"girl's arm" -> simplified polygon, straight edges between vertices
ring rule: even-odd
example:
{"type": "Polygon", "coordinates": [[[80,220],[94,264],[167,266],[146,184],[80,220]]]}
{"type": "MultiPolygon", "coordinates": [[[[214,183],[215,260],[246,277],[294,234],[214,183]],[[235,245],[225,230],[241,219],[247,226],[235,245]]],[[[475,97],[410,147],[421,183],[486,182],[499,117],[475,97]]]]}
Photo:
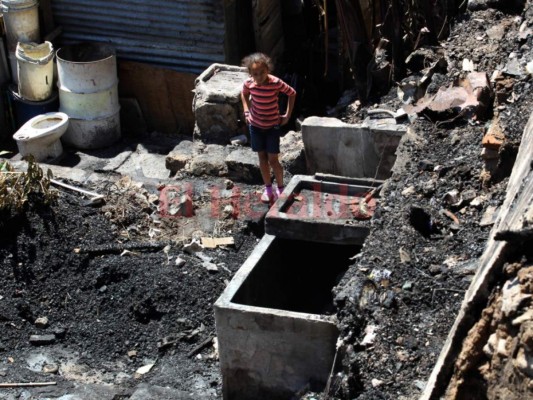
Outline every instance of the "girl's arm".
{"type": "Polygon", "coordinates": [[[281,125],[284,125],[288,123],[290,119],[293,110],[296,97],[295,93],[294,95],[288,97],[287,107],[286,110],[285,114],[281,116],[281,125]]]}
{"type": "Polygon", "coordinates": [[[244,93],[244,91],[241,91],[241,100],[242,102],[245,119],[247,124],[249,124],[250,108],[250,100],[248,95],[247,97],[244,93]]]}

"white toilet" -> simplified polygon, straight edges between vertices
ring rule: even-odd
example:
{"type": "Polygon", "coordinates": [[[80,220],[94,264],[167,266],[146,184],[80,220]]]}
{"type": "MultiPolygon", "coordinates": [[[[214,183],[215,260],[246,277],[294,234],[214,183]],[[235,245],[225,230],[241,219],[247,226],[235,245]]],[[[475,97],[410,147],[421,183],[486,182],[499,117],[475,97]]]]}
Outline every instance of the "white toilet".
{"type": "Polygon", "coordinates": [[[60,139],[67,129],[69,120],[68,115],[62,112],[51,112],[43,114],[37,115],[26,122],[13,136],[17,144],[20,155],[24,156],[32,154],[36,162],[41,162],[58,158],[63,153],[63,148],[60,139]]]}

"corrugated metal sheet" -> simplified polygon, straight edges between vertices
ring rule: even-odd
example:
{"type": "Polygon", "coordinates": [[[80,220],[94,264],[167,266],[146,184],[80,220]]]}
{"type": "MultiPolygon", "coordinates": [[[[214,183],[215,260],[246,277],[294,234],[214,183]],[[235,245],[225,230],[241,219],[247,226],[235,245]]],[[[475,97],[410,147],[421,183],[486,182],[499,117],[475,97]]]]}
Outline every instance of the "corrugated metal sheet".
{"type": "Polygon", "coordinates": [[[162,66],[182,72],[199,74],[213,63],[224,63],[224,20],[222,0],[70,0],[51,0],[55,24],[62,27],[62,33],[58,39],[61,46],[84,41],[93,41],[110,43],[116,47],[118,57],[162,66]]]}

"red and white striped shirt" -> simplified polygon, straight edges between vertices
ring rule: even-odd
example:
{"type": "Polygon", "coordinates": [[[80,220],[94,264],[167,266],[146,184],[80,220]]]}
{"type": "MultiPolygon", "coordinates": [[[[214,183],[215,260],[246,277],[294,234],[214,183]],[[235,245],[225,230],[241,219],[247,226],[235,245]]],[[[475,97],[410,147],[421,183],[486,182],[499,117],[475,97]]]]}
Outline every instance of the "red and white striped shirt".
{"type": "Polygon", "coordinates": [[[251,77],[244,82],[242,92],[246,98],[250,97],[251,101],[249,109],[250,113],[248,120],[252,126],[264,129],[268,129],[280,124],[279,98],[279,94],[283,93],[289,96],[295,96],[296,92],[292,87],[279,78],[272,75],[268,75],[268,81],[258,86],[251,77]]]}

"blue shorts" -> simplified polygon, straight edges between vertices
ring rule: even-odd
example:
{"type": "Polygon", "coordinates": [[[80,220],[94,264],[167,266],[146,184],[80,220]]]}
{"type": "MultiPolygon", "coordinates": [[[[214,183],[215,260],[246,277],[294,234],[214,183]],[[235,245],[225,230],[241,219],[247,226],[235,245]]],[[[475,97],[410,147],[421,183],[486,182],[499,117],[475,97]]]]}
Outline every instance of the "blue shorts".
{"type": "Polygon", "coordinates": [[[258,152],[266,151],[267,153],[274,154],[280,154],[280,141],[281,131],[279,125],[273,127],[268,129],[264,129],[256,127],[249,125],[249,129],[251,140],[251,147],[253,151],[258,152]]]}

